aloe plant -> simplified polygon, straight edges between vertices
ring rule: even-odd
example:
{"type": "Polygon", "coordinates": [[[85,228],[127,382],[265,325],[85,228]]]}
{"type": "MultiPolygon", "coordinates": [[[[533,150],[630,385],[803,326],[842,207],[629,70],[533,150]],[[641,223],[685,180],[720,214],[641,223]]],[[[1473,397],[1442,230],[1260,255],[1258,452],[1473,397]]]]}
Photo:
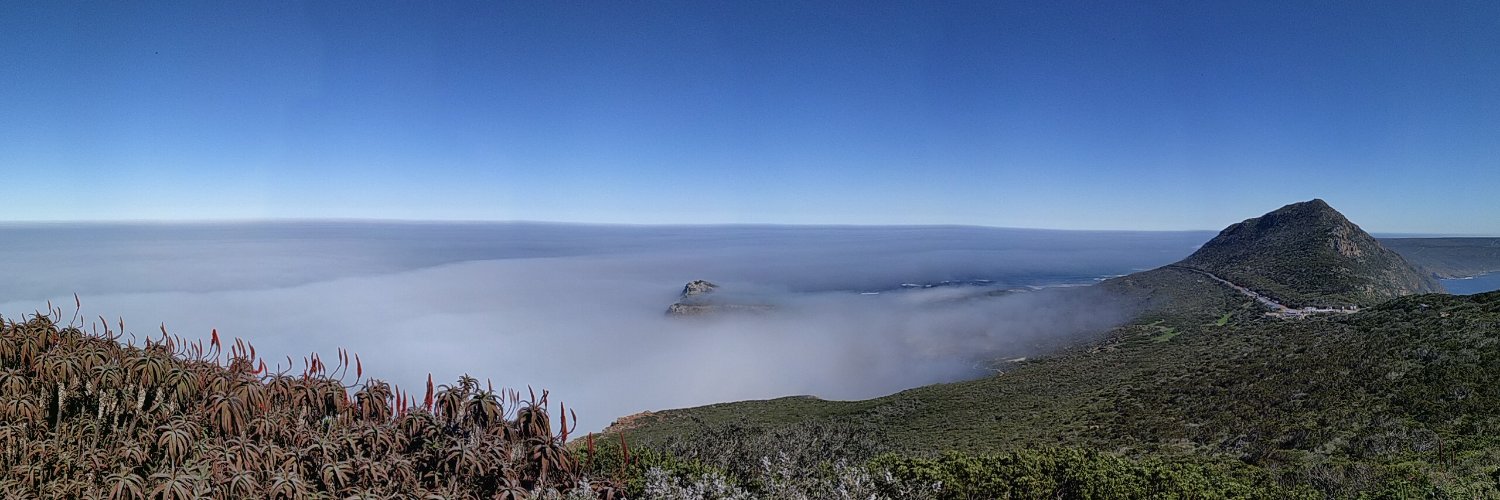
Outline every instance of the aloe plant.
{"type": "Polygon", "coordinates": [[[383,380],[368,377],[359,356],[342,349],[326,362],[318,355],[269,365],[244,339],[227,340],[214,329],[206,342],[178,337],[165,328],[139,342],[100,320],[89,331],[57,322],[64,315],[50,308],[19,322],[0,317],[0,494],[8,498],[51,497],[86,498],[390,498],[394,497],[521,498],[567,494],[568,498],[618,498],[618,484],[606,480],[587,481],[567,445],[569,414],[561,418],[562,429],[554,434],[545,391],[523,400],[517,391],[499,391],[467,374],[451,385],[428,385],[422,401],[383,380]]]}

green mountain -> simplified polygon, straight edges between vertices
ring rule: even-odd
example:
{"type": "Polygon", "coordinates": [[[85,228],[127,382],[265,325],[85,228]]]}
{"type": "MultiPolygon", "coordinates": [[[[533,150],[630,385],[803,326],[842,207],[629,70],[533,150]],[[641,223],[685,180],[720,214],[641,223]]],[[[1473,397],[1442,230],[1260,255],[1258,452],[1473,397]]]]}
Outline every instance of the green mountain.
{"type": "Polygon", "coordinates": [[[1291,204],[1262,216],[1231,225],[1179,264],[1183,266],[1203,270],[1272,298],[1290,307],[1333,307],[1353,305],[1370,305],[1403,295],[1444,291],[1440,283],[1385,247],[1319,198],[1310,201],[1291,204]]]}
{"type": "Polygon", "coordinates": [[[1182,263],[1107,281],[1099,287],[1140,301],[1144,312],[1132,322],[1050,356],[1010,365],[1005,373],[970,381],[927,386],[864,401],[826,401],[806,396],[722,404],[639,415],[612,431],[646,448],[735,470],[730,456],[782,455],[812,448],[828,459],[867,460],[886,474],[948,481],[943,498],[1153,497],[1220,498],[1292,497],[1308,494],[1337,498],[1500,498],[1500,369],[1500,292],[1467,296],[1414,294],[1439,287],[1320,200],[1313,199],[1231,226],[1182,263]],[[1274,316],[1265,303],[1231,283],[1298,305],[1365,305],[1359,312],[1274,316]],[[1169,481],[1103,493],[1090,489],[1159,465],[1169,469],[1144,474],[1169,481]],[[1129,461],[1100,473],[1097,461],[1058,460],[1054,447],[1129,461]],[[816,439],[788,439],[800,429],[818,429],[816,439]],[[1182,486],[1200,479],[1214,486],[1203,490],[1182,486]]]}

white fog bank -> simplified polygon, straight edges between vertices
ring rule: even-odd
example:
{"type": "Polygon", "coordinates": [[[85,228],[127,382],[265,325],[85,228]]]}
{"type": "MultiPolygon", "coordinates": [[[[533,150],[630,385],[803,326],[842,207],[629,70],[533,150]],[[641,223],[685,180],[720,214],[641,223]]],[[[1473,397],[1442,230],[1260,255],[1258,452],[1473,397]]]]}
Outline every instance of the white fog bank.
{"type": "Polygon", "coordinates": [[[1083,289],[1060,289],[976,299],[965,297],[1008,286],[1089,282],[1094,277],[1167,263],[1188,254],[1202,233],[1081,233],[970,228],[687,228],[539,225],[336,225],[314,229],[270,226],[123,227],[0,228],[8,284],[0,288],[0,314],[13,318],[45,307],[46,298],[71,307],[73,287],[87,317],[123,318],[129,331],[141,336],[156,333],[159,322],[187,338],[204,338],[210,329],[251,340],[269,361],[344,348],[360,353],[366,372],[418,392],[428,373],[441,383],[466,372],[500,386],[546,388],[578,412],[583,430],[597,430],[619,416],[641,411],[743,399],[809,394],[835,400],[873,397],[920,385],[979,376],[981,360],[1034,354],[1057,342],[1107,328],[1128,318],[1129,311],[1083,289]],[[726,290],[750,292],[777,306],[772,313],[674,319],[662,314],[686,281],[701,278],[717,282],[726,290]],[[951,279],[995,279],[999,286],[889,290],[904,282],[932,283],[951,279]]]}

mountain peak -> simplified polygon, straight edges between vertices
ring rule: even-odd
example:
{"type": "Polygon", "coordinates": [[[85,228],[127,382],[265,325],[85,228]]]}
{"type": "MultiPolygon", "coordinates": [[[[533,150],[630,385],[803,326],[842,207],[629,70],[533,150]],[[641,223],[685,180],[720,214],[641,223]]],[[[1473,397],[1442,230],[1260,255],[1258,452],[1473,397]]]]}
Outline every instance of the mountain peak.
{"type": "Polygon", "coordinates": [[[1179,264],[1208,272],[1276,299],[1292,307],[1368,305],[1403,295],[1442,291],[1441,285],[1388,249],[1320,198],[1287,205],[1261,216],[1228,226],[1200,249],[1179,264]]]}

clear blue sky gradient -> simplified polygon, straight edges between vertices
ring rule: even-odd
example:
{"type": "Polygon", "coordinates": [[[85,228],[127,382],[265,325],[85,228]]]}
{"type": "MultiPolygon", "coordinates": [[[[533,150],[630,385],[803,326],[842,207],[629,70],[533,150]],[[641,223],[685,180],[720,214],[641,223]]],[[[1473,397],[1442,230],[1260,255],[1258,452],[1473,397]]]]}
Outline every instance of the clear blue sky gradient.
{"type": "Polygon", "coordinates": [[[779,2],[354,2],[47,2],[0,3],[0,220],[323,218],[470,219],[640,223],[947,224],[1094,229],[1215,229],[1294,201],[1321,197],[1373,231],[1500,234],[1500,2],[779,2]]]}

